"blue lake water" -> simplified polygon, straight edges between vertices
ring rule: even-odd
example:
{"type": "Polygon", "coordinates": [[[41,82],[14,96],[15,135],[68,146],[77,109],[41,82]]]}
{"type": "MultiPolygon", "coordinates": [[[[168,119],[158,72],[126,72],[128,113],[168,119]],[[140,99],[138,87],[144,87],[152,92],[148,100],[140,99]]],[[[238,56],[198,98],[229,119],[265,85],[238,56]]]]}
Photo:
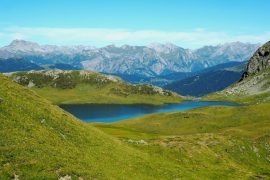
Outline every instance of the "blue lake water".
{"type": "Polygon", "coordinates": [[[113,122],[126,119],[144,115],[149,114],[163,112],[170,112],[183,111],[196,108],[210,106],[237,106],[239,105],[225,102],[214,102],[192,101],[186,101],[178,104],[169,104],[157,106],[151,105],[140,104],[132,105],[128,105],[106,104],[91,104],[69,105],[61,105],[60,107],[72,114],[81,120],[85,122],[113,122]]]}

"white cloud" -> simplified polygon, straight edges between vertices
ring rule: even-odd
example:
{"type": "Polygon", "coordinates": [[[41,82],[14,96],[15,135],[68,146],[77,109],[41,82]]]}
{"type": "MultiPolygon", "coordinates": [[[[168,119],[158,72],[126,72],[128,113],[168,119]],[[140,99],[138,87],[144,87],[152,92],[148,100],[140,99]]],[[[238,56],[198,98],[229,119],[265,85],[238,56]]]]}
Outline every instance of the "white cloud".
{"type": "Polygon", "coordinates": [[[89,45],[102,46],[110,44],[122,45],[125,44],[140,45],[144,45],[149,44],[155,42],[163,43],[170,42],[188,48],[194,48],[199,47],[205,45],[214,45],[222,43],[237,41],[245,42],[258,43],[262,43],[267,41],[270,36],[270,32],[266,32],[262,34],[258,35],[251,35],[245,34],[237,35],[233,35],[223,32],[214,32],[208,31],[202,28],[198,28],[192,31],[188,32],[173,31],[143,30],[139,30],[135,31],[126,29],[117,29],[95,28],[47,28],[39,27],[41,28],[21,27],[13,27],[5,29],[3,32],[0,32],[0,39],[5,39],[6,41],[16,39],[24,39],[29,40],[36,41],[40,43],[76,45],[74,44],[85,44],[89,45]]]}

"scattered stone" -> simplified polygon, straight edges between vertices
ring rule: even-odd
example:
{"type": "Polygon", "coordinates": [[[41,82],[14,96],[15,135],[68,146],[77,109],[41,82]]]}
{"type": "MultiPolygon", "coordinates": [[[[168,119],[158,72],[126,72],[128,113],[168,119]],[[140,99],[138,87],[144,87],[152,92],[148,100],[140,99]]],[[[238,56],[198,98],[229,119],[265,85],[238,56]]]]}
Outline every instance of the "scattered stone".
{"type": "Polygon", "coordinates": [[[128,143],[133,143],[134,141],[130,139],[129,138],[128,143]]]}
{"type": "Polygon", "coordinates": [[[146,142],[143,140],[139,140],[140,145],[141,144],[145,144],[146,142]]]}
{"type": "Polygon", "coordinates": [[[63,177],[61,177],[57,180],[71,180],[72,179],[71,176],[67,175],[63,177]]]}
{"type": "Polygon", "coordinates": [[[253,147],[253,151],[256,153],[258,153],[258,149],[254,146],[253,147]]]}
{"type": "Polygon", "coordinates": [[[132,143],[137,144],[147,144],[146,141],[142,140],[135,140],[129,139],[127,142],[131,144],[134,144],[132,143]]]}
{"type": "Polygon", "coordinates": [[[42,119],[41,122],[43,124],[47,121],[44,119],[42,119]]]}
{"type": "Polygon", "coordinates": [[[19,180],[19,175],[14,174],[12,180],[19,180]]]}
{"type": "Polygon", "coordinates": [[[255,153],[258,158],[260,157],[259,151],[257,147],[253,146],[252,148],[254,153],[255,153]]]}
{"type": "Polygon", "coordinates": [[[34,81],[29,81],[28,86],[28,88],[31,88],[35,86],[36,85],[32,82],[34,81]]]}

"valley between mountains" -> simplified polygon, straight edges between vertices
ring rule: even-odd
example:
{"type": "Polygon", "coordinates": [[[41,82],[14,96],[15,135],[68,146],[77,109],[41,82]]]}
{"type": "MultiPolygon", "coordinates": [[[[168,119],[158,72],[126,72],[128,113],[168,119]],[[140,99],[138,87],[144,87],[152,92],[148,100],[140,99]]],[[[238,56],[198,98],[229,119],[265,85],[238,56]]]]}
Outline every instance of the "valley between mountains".
{"type": "MultiPolygon", "coordinates": [[[[110,46],[100,49],[89,47],[74,47],[67,49],[61,47],[43,46],[23,41],[15,41],[9,46],[1,49],[0,55],[6,59],[2,63],[16,63],[21,61],[30,68],[20,72],[6,71],[0,75],[0,118],[1,122],[0,135],[0,179],[58,179],[62,178],[83,179],[199,179],[257,179],[270,179],[270,173],[270,67],[270,42],[266,43],[258,49],[256,45],[237,43],[214,47],[205,47],[194,52],[170,45],[153,45],[149,47],[138,47],[124,46],[120,48],[110,46]],[[234,102],[241,106],[227,107],[221,106],[198,108],[181,112],[156,113],[111,123],[86,123],[81,121],[57,106],[59,104],[80,104],[89,103],[112,104],[148,104],[159,105],[171,103],[179,103],[186,100],[194,99],[194,97],[179,95],[187,86],[196,89],[201,89],[203,82],[212,82],[216,80],[214,74],[219,77],[219,82],[223,82],[222,74],[236,73],[238,78],[233,75],[221,88],[213,88],[184,95],[201,96],[200,100],[234,102]],[[134,75],[138,74],[137,69],[146,78],[152,77],[151,82],[167,77],[166,81],[180,74],[187,78],[177,80],[164,86],[167,90],[150,84],[132,84],[123,80],[115,75],[125,72],[134,75]],[[128,72],[128,66],[118,56],[121,49],[121,57],[126,57],[127,53],[132,53],[132,57],[144,57],[136,59],[138,62],[150,56],[156,56],[149,62],[154,64],[147,70],[135,68],[136,72],[128,72]],[[61,64],[56,66],[68,68],[73,65],[75,68],[92,67],[100,72],[101,67],[105,67],[104,74],[86,70],[70,69],[52,69],[48,68],[51,64],[60,63],[61,57],[70,63],[66,65],[61,64]],[[178,66],[171,66],[162,61],[178,54],[182,64],[178,66]],[[113,66],[110,62],[115,61],[122,65],[114,72],[110,71],[113,66]],[[83,60],[85,53],[95,60],[83,60]],[[210,57],[217,59],[220,63],[212,62],[210,57]],[[59,57],[59,62],[53,62],[54,57],[59,57]],[[186,56],[180,56],[180,51],[184,51],[186,56]],[[187,84],[191,84],[180,87],[176,84],[187,84]],[[199,83],[193,83],[199,79],[204,79],[199,83]],[[186,63],[184,70],[179,68],[186,63]],[[157,66],[156,60],[162,65],[157,66]],[[67,53],[62,55],[59,51],[67,53]],[[209,62],[204,61],[209,58],[209,62]]],[[[133,60],[126,58],[128,63],[133,60]]]]}

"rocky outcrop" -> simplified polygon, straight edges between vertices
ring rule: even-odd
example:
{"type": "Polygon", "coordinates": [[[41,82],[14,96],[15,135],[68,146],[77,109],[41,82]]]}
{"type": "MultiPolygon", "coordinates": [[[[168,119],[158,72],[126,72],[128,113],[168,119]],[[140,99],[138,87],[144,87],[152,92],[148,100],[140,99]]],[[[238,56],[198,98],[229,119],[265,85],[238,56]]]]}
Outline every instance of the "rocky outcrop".
{"type": "MultiPolygon", "coordinates": [[[[264,71],[263,70],[270,68],[270,41],[269,41],[258,49],[250,59],[247,66],[245,71],[242,76],[241,80],[237,83],[226,89],[224,92],[228,95],[234,94],[235,95],[253,95],[265,93],[269,93],[270,91],[270,74],[268,70],[264,71]]],[[[264,98],[263,101],[267,101],[267,98],[264,98]]]]}
{"type": "Polygon", "coordinates": [[[264,69],[268,68],[270,65],[270,41],[268,42],[258,49],[255,53],[251,58],[247,66],[247,68],[242,77],[242,80],[248,76],[259,72],[264,69]]]}

